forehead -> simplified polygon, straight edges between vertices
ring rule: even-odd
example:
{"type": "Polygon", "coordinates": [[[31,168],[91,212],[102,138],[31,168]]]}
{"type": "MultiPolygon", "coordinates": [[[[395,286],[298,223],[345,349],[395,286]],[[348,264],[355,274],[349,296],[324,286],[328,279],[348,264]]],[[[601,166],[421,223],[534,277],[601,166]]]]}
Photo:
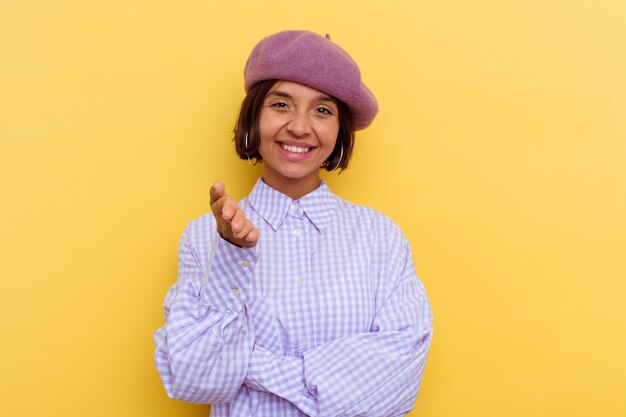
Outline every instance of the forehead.
{"type": "Polygon", "coordinates": [[[301,100],[310,100],[331,102],[336,104],[336,100],[333,96],[321,91],[305,85],[296,82],[283,80],[279,80],[272,86],[266,96],[267,97],[275,96],[301,100]]]}

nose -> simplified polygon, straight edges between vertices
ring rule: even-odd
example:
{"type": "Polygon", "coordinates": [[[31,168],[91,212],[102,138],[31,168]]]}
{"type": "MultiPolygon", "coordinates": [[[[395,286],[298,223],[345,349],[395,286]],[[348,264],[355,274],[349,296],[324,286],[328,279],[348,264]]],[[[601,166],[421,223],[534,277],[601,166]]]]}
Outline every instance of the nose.
{"type": "Polygon", "coordinates": [[[287,130],[295,136],[299,137],[308,135],[311,131],[311,125],[309,117],[308,112],[303,110],[298,109],[292,113],[291,119],[287,125],[287,130]]]}

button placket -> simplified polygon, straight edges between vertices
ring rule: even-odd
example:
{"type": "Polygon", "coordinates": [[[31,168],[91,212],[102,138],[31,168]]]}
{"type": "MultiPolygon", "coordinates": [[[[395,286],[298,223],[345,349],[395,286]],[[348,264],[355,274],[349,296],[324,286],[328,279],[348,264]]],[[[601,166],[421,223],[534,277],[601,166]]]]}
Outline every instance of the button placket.
{"type": "MultiPolygon", "coordinates": [[[[286,285],[292,292],[294,302],[299,305],[304,299],[305,294],[304,290],[307,284],[307,278],[309,274],[309,244],[308,240],[310,237],[309,231],[310,223],[303,209],[296,200],[288,207],[287,214],[289,220],[287,232],[290,235],[288,239],[291,247],[290,255],[294,261],[290,270],[290,276],[286,285]]],[[[310,349],[312,343],[306,334],[300,334],[289,341],[290,349],[295,355],[299,355],[310,349]]],[[[301,307],[295,307],[299,312],[301,307]]]]}

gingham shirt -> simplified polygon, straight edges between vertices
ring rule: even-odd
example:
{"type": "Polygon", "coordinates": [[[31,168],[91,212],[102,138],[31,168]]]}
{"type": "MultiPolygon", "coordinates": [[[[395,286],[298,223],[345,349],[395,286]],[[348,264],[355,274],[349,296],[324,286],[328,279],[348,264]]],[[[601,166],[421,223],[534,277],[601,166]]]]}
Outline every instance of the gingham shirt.
{"type": "Polygon", "coordinates": [[[240,207],[261,233],[256,248],[237,248],[218,236],[213,215],[209,213],[189,223],[180,241],[178,282],[168,291],[164,305],[166,324],[155,332],[155,362],[169,397],[196,403],[211,403],[213,417],[269,416],[402,416],[412,409],[420,385],[432,332],[432,315],[423,287],[416,276],[409,245],[397,226],[385,216],[367,207],[352,204],[334,195],[324,182],[313,192],[297,200],[280,193],[259,180],[248,197],[240,202],[240,207]]]}

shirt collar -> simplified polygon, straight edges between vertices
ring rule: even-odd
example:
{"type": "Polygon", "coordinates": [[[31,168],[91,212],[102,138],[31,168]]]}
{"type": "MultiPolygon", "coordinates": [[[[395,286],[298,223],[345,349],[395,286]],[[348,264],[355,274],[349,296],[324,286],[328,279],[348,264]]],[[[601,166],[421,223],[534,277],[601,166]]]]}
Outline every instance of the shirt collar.
{"type": "Polygon", "coordinates": [[[297,204],[303,209],[304,213],[318,230],[321,234],[329,223],[333,213],[338,203],[339,198],[335,196],[327,185],[323,180],[318,188],[297,200],[293,200],[289,197],[272,188],[259,178],[248,197],[248,199],[253,209],[259,213],[263,218],[274,230],[278,230],[282,224],[288,212],[289,208],[292,204],[297,204]]]}

